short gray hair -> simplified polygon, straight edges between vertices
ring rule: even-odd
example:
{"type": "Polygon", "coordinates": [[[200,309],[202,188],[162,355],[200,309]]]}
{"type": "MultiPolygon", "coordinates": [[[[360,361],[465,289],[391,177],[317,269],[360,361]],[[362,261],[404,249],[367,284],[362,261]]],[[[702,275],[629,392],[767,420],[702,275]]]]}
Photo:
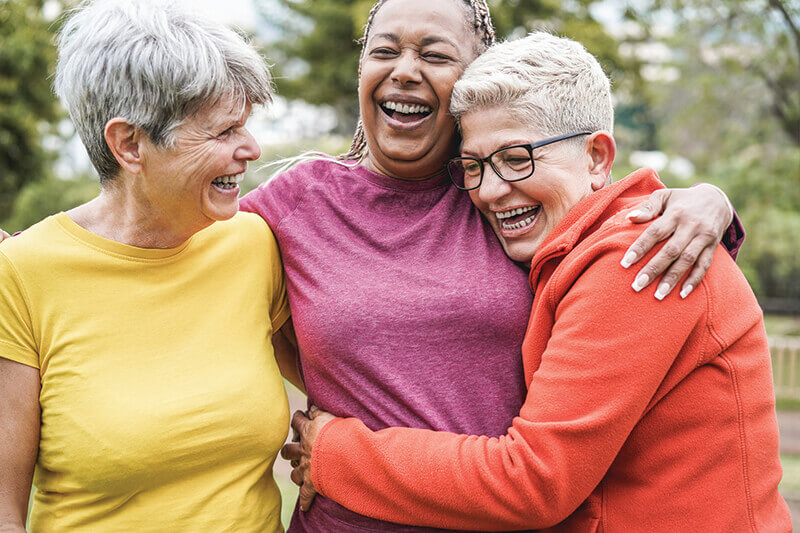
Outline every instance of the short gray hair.
{"type": "Polygon", "coordinates": [[[241,103],[266,104],[272,100],[269,71],[263,58],[239,34],[217,23],[203,19],[170,0],[97,0],[85,2],[71,13],[58,38],[59,55],[55,78],[55,91],[71,117],[102,183],[116,176],[121,168],[103,138],[105,125],[113,117],[121,116],[146,133],[150,140],[158,146],[170,146],[174,140],[173,132],[187,117],[205,105],[215,103],[228,96],[241,103]]]}
{"type": "Polygon", "coordinates": [[[551,136],[582,131],[613,131],[614,115],[609,80],[596,59],[578,42],[565,38],[560,38],[545,32],[533,32],[526,37],[494,45],[470,65],[456,84],[452,94],[450,110],[458,122],[463,115],[475,109],[498,106],[507,108],[523,122],[530,124],[544,135],[551,136]]]}

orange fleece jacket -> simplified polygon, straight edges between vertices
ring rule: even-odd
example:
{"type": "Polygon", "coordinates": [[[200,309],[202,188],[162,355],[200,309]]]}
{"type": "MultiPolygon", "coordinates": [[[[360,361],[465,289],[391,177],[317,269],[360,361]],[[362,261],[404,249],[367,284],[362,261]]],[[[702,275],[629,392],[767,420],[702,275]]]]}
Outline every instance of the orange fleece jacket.
{"type": "Polygon", "coordinates": [[[749,286],[731,258],[720,248],[704,281],[683,301],[674,290],[662,303],[653,297],[654,287],[637,294],[630,288],[635,272],[621,269],[620,257],[646,226],[629,223],[623,214],[661,185],[653,171],[644,169],[593,194],[573,208],[533,258],[530,280],[536,296],[522,351],[528,395],[506,436],[493,438],[407,428],[390,428],[373,432],[357,419],[335,419],[322,429],[312,449],[312,480],[320,493],[357,512],[385,520],[414,525],[471,530],[553,529],[564,531],[791,531],[790,514],[778,491],[781,470],[770,359],[761,311],[749,286]]]}

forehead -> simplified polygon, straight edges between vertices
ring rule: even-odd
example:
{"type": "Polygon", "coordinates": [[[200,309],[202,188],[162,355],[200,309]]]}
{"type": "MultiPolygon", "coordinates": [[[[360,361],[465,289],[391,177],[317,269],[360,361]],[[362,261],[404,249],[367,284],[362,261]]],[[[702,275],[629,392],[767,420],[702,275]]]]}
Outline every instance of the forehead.
{"type": "Polygon", "coordinates": [[[461,118],[462,142],[462,152],[477,155],[485,155],[503,146],[533,142],[543,139],[544,137],[536,126],[524,122],[518,119],[505,108],[492,106],[476,109],[464,114],[461,118]]]}
{"type": "Polygon", "coordinates": [[[385,34],[391,34],[401,38],[418,39],[427,36],[439,36],[448,37],[458,43],[468,42],[471,46],[477,38],[471,28],[467,18],[468,12],[462,0],[389,0],[376,12],[370,31],[369,39],[385,34]]]}
{"type": "Polygon", "coordinates": [[[235,98],[228,96],[213,102],[206,103],[188,117],[184,123],[190,124],[204,128],[211,129],[230,123],[237,123],[248,118],[252,109],[251,104],[242,98],[235,98]]]}

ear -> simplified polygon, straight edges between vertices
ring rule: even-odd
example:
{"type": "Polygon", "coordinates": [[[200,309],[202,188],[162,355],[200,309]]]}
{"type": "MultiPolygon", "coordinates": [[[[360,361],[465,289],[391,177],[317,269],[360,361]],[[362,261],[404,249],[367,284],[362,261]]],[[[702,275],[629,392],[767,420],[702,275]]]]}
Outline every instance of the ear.
{"type": "Polygon", "coordinates": [[[608,182],[616,153],[616,146],[615,141],[612,135],[605,131],[599,131],[592,134],[587,141],[586,145],[589,167],[588,171],[590,176],[592,189],[595,191],[604,187],[608,182]]]}
{"type": "Polygon", "coordinates": [[[141,131],[123,117],[116,117],[111,119],[105,124],[104,135],[107,144],[112,153],[122,168],[126,171],[133,174],[137,174],[141,171],[142,165],[142,160],[140,148],[142,137],[141,131]]]}

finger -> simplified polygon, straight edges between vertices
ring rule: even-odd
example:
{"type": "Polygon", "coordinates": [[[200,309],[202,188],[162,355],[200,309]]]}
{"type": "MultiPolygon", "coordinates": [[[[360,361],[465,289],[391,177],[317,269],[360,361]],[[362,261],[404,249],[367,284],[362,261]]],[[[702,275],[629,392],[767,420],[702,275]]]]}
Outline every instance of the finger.
{"type": "Polygon", "coordinates": [[[671,190],[667,189],[660,189],[652,193],[648,199],[625,216],[634,223],[640,223],[649,221],[662,213],[671,194],[671,190]]]}
{"type": "Polygon", "coordinates": [[[321,411],[317,406],[313,405],[312,404],[309,408],[308,413],[308,418],[311,420],[315,419],[321,411]]]}
{"type": "Polygon", "coordinates": [[[706,247],[701,253],[694,267],[684,283],[680,294],[681,298],[686,298],[699,284],[712,264],[713,256],[717,246],[712,247],[706,247]]]}
{"type": "Polygon", "coordinates": [[[659,284],[654,297],[659,300],[663,300],[672,291],[679,281],[696,263],[703,251],[707,246],[704,240],[695,237],[683,251],[678,258],[666,271],[659,284]]]}
{"type": "Polygon", "coordinates": [[[304,435],[304,431],[309,420],[304,412],[298,410],[294,414],[292,418],[291,425],[292,429],[300,436],[304,435]]]}
{"type": "Polygon", "coordinates": [[[305,512],[308,511],[316,495],[316,491],[313,486],[310,482],[306,482],[300,487],[299,496],[299,501],[301,510],[305,512]]]}
{"type": "Polygon", "coordinates": [[[300,487],[302,487],[304,478],[304,471],[298,468],[294,468],[291,473],[290,476],[291,481],[300,487]]]}
{"type": "Polygon", "coordinates": [[[657,243],[666,239],[675,232],[677,225],[675,220],[670,217],[662,217],[650,225],[631,245],[627,250],[620,264],[626,269],[637,262],[649,252],[657,243]]]}
{"type": "Polygon", "coordinates": [[[289,443],[285,444],[281,450],[281,455],[283,459],[291,461],[301,459],[302,455],[302,447],[300,443],[289,443]]]}
{"type": "Polygon", "coordinates": [[[300,460],[296,459],[290,461],[290,465],[293,469],[297,468],[300,464],[300,460]]]}
{"type": "Polygon", "coordinates": [[[635,291],[639,292],[650,284],[678,259],[692,240],[692,235],[685,230],[676,232],[638,273],[632,286],[635,291]]]}

